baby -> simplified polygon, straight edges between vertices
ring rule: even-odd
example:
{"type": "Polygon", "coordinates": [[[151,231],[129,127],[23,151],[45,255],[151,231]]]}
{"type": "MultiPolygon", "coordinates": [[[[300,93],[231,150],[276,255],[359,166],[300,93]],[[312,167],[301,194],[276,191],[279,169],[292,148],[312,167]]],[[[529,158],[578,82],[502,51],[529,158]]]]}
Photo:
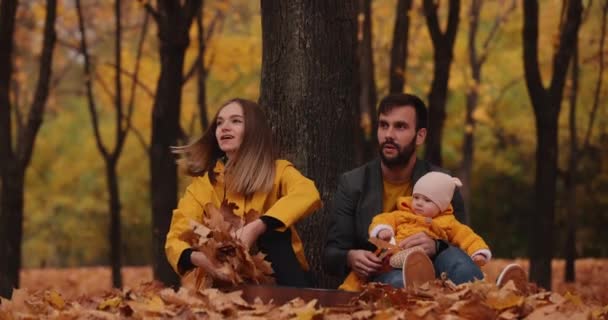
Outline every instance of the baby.
{"type": "MultiPolygon", "coordinates": [[[[429,172],[418,180],[414,186],[411,197],[400,197],[397,202],[397,211],[383,213],[374,217],[369,228],[370,237],[376,237],[383,240],[396,243],[416,233],[423,232],[434,239],[444,240],[459,247],[469,255],[477,265],[481,266],[486,264],[492,256],[488,246],[483,239],[470,228],[456,220],[451,203],[455,188],[462,186],[461,180],[440,172],[429,172]]],[[[391,265],[396,268],[402,268],[407,255],[412,250],[408,250],[395,254],[390,260],[391,265]]]]}

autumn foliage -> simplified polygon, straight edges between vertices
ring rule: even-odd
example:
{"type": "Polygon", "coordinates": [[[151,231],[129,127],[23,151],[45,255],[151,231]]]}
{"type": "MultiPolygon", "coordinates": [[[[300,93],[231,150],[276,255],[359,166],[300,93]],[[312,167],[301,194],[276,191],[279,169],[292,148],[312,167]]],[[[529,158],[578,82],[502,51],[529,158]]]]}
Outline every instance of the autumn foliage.
{"type": "Polygon", "coordinates": [[[146,283],[134,289],[113,290],[100,295],[66,299],[58,292],[51,290],[38,291],[16,290],[11,300],[2,300],[0,307],[0,319],[44,318],[61,319],[90,318],[95,319],[138,318],[221,319],[225,318],[318,319],[460,319],[604,319],[608,316],[608,308],[586,304],[576,295],[568,293],[564,295],[537,289],[532,286],[529,294],[523,294],[510,283],[499,289],[492,282],[480,281],[456,286],[450,280],[436,280],[416,288],[406,289],[395,289],[381,284],[372,284],[347,304],[339,305],[322,304],[317,299],[305,300],[296,296],[285,304],[278,304],[271,300],[264,301],[260,298],[244,298],[241,290],[227,291],[211,288],[181,287],[177,292],[170,288],[164,288],[156,283],[146,283]]]}
{"type": "Polygon", "coordinates": [[[270,263],[264,260],[265,255],[261,252],[251,255],[246,247],[238,240],[238,233],[244,225],[258,218],[260,214],[253,210],[248,211],[243,218],[233,213],[237,205],[224,201],[219,209],[210,204],[205,207],[205,213],[202,224],[191,219],[192,230],[183,234],[181,238],[189,243],[194,250],[204,253],[206,259],[204,265],[195,269],[193,273],[197,288],[205,287],[233,285],[244,283],[273,283],[273,278],[269,276],[273,273],[270,263]]]}

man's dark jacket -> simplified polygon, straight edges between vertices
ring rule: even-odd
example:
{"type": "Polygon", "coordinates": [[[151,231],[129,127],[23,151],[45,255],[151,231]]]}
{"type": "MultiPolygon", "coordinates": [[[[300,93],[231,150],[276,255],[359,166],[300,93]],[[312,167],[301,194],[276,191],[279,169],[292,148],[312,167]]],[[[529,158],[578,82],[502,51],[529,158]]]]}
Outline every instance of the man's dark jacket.
{"type": "MultiPolygon", "coordinates": [[[[368,242],[368,229],[373,217],[382,212],[383,204],[383,181],[379,157],[360,167],[341,175],[333,201],[332,213],[324,254],[324,262],[325,270],[337,276],[343,277],[348,273],[347,260],[347,251],[353,249],[375,250],[374,246],[368,242]]],[[[439,167],[435,166],[424,160],[417,159],[412,174],[412,185],[421,177],[429,171],[446,171],[439,167]]],[[[463,222],[464,212],[464,204],[460,192],[456,189],[452,202],[456,218],[463,222]]]]}

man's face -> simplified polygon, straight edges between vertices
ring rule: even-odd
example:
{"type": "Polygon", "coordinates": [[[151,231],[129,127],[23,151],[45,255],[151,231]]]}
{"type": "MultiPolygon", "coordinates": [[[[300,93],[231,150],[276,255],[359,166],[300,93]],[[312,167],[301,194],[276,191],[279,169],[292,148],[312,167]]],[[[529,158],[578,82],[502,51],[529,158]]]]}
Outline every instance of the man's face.
{"type": "Polygon", "coordinates": [[[414,154],[417,146],[423,143],[426,136],[426,129],[422,128],[416,132],[416,116],[415,109],[410,106],[401,106],[392,108],[388,113],[379,115],[377,137],[378,135],[379,150],[382,161],[387,167],[405,166],[414,154]]]}

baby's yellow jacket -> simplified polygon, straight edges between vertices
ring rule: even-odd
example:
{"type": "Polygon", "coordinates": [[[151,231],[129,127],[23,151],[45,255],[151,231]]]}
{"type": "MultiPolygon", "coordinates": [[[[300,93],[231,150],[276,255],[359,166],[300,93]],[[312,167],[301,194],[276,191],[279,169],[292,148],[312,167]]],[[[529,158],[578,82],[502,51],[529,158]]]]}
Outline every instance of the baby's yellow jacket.
{"type": "Polygon", "coordinates": [[[412,196],[407,197],[399,197],[397,203],[398,210],[380,214],[374,217],[369,228],[370,237],[376,237],[381,230],[390,229],[398,244],[402,240],[416,233],[423,232],[430,236],[431,238],[445,240],[465,251],[468,255],[472,256],[478,253],[484,254],[488,260],[491,254],[488,246],[483,239],[467,226],[457,221],[453,213],[453,209],[451,205],[443,212],[433,218],[429,218],[415,214],[412,205],[412,196]]]}
{"type": "MultiPolygon", "coordinates": [[[[398,210],[392,212],[382,213],[374,217],[369,228],[370,237],[376,237],[380,231],[386,229],[391,230],[396,240],[397,244],[402,240],[412,235],[420,232],[424,232],[432,238],[444,240],[459,247],[471,256],[478,254],[484,254],[488,260],[492,257],[488,246],[483,239],[467,226],[458,222],[453,213],[453,209],[451,205],[444,212],[433,218],[427,218],[413,213],[412,204],[412,196],[408,197],[399,197],[397,203],[398,210]]],[[[360,291],[363,285],[366,281],[358,277],[352,270],[348,276],[339,288],[348,291],[360,291]]]]}

